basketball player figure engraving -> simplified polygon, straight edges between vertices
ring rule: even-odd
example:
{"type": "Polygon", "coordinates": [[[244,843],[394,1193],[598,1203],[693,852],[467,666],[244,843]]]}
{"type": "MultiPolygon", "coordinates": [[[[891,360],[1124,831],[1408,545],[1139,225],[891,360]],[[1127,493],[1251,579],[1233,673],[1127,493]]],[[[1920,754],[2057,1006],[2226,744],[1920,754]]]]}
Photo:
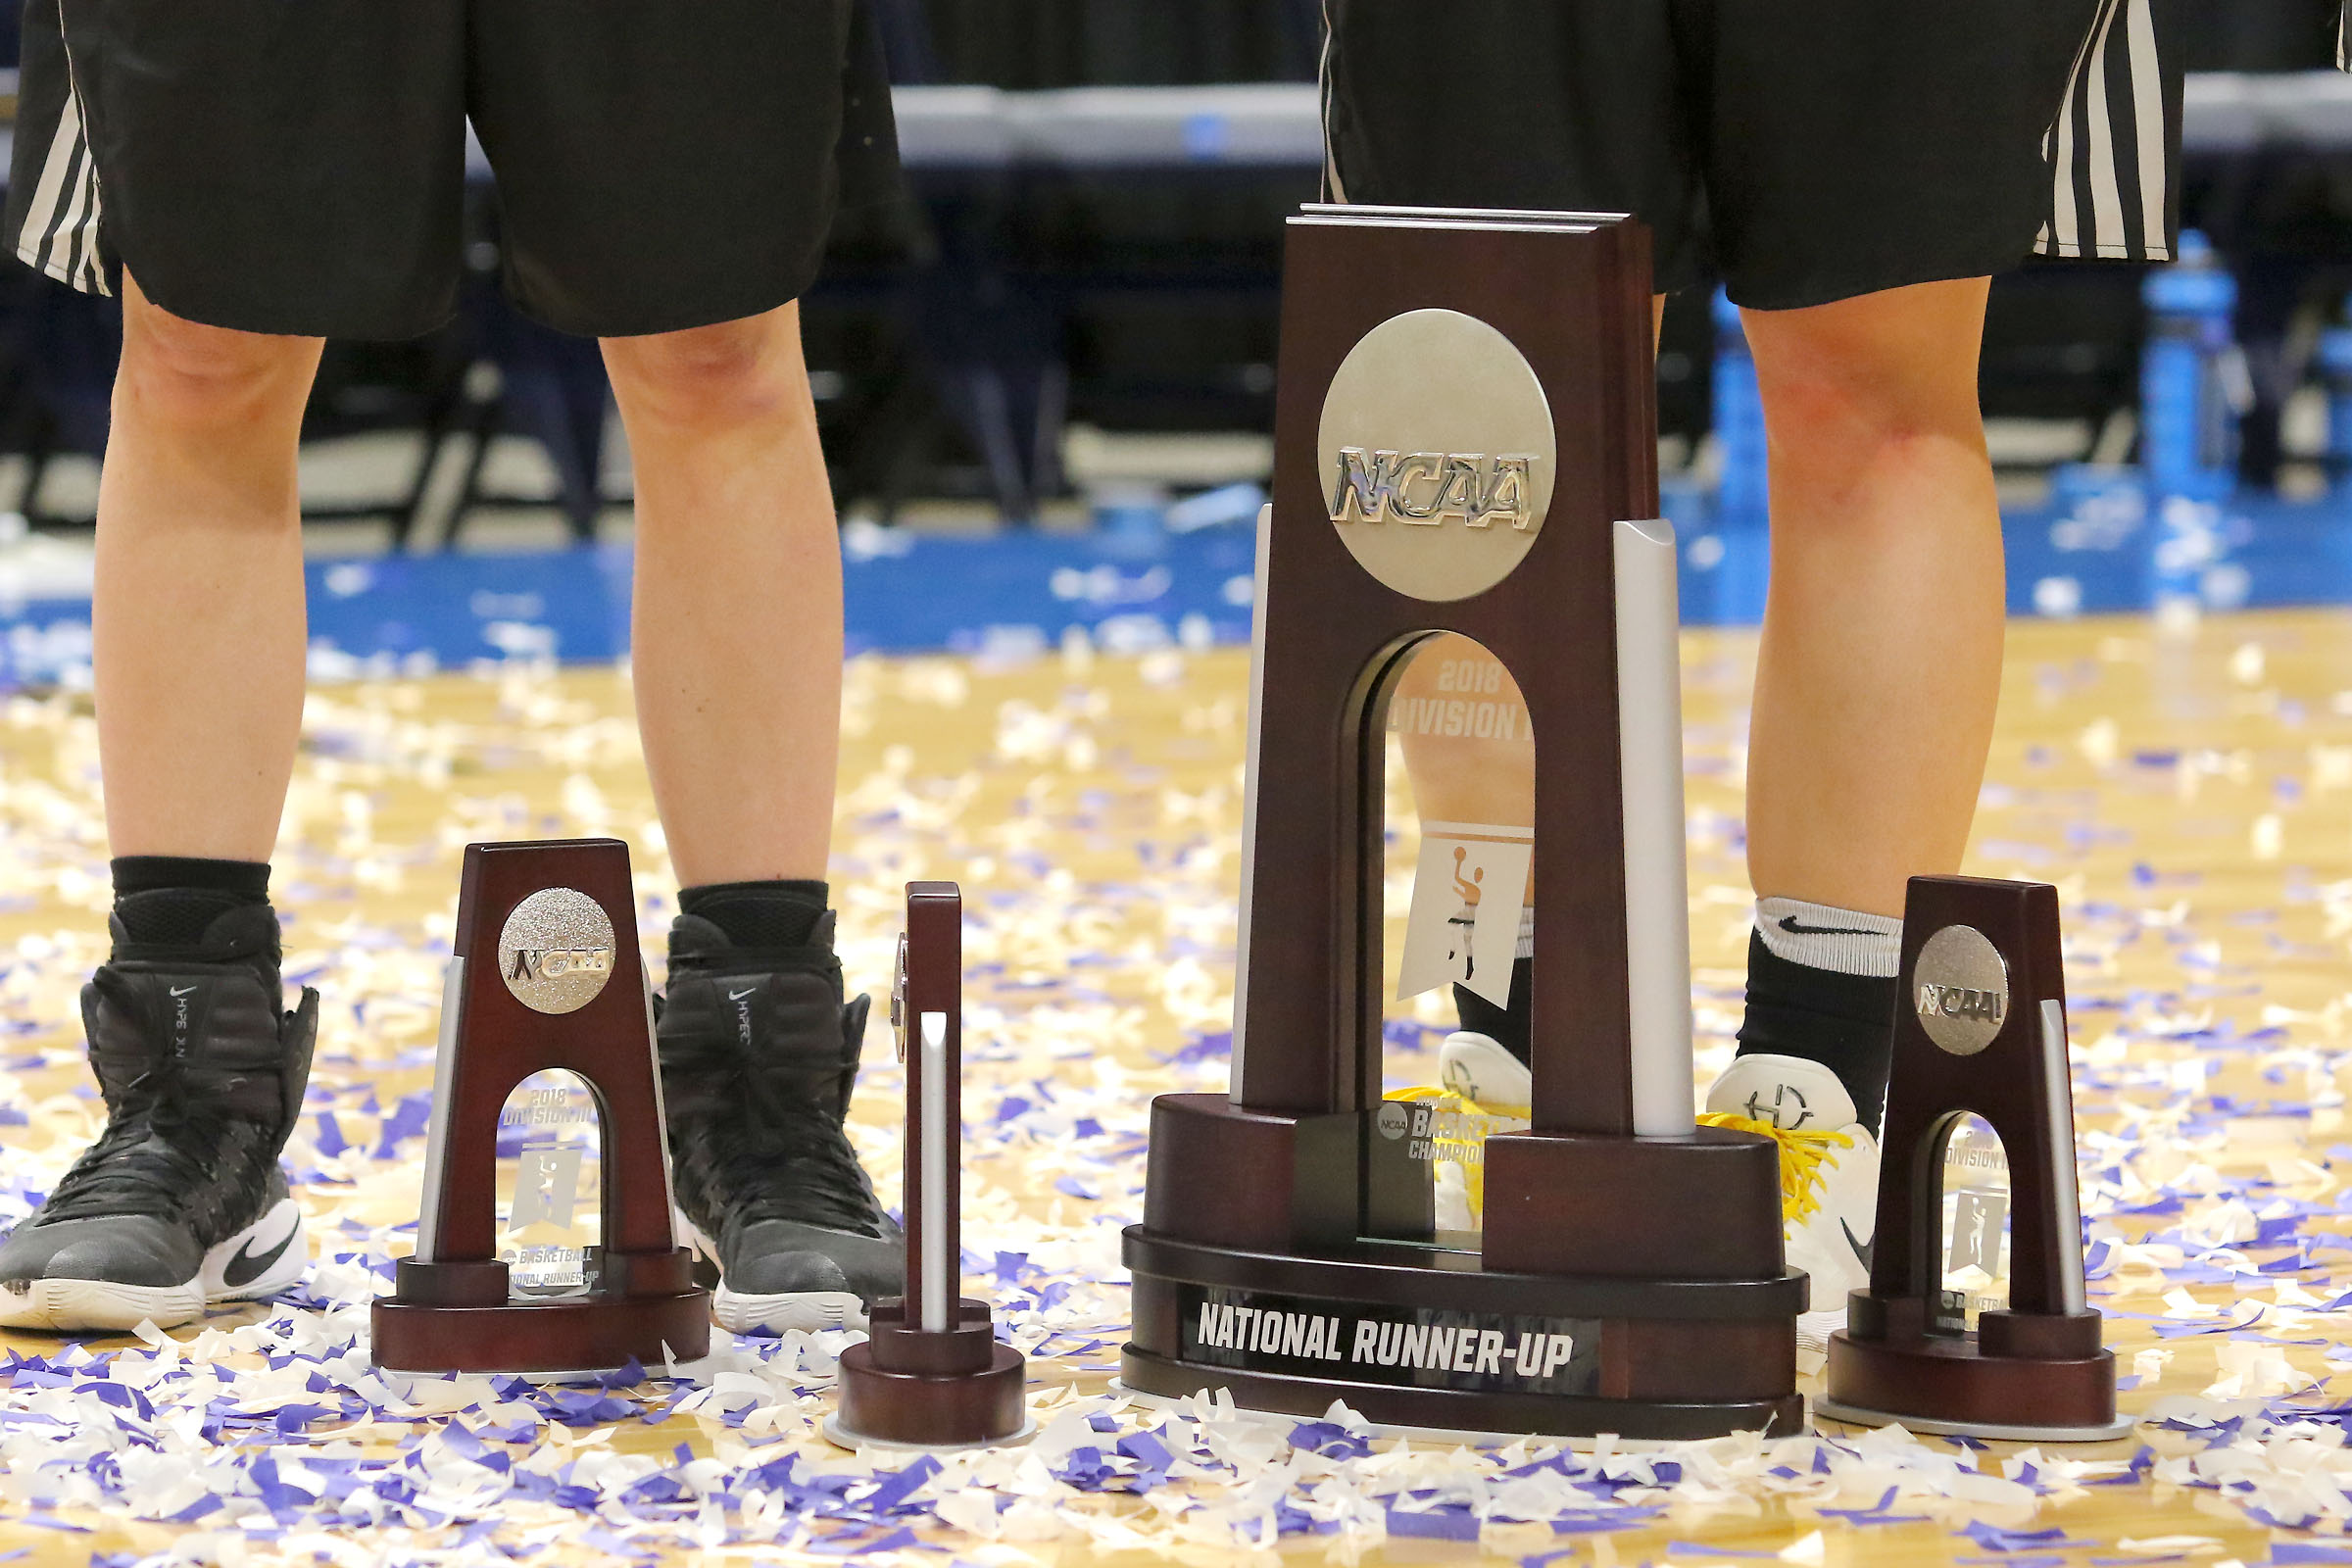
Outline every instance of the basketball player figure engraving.
{"type": "Polygon", "coordinates": [[[1459,965],[1461,983],[1466,985],[1477,978],[1477,960],[1475,949],[1475,932],[1485,872],[1483,867],[1475,868],[1467,880],[1460,873],[1461,864],[1468,857],[1467,848],[1457,846],[1453,853],[1455,870],[1452,879],[1454,889],[1461,901],[1460,910],[1448,918],[1449,958],[1459,965]]]}

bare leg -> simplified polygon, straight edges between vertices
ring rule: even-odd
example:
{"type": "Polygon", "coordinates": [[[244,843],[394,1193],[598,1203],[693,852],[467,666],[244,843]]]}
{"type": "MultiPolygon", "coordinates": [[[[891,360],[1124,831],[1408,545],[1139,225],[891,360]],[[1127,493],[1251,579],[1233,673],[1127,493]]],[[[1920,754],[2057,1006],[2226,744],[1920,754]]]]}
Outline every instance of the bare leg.
{"type": "Polygon", "coordinates": [[[100,491],[94,612],[96,699],[108,830],[114,853],[268,861],[273,848],[298,743],[304,685],[306,631],[296,457],[301,416],[322,345],[316,339],[259,335],[201,325],[162,312],[124,276],[124,343],[100,491]]]}
{"type": "Polygon", "coordinates": [[[1508,671],[1477,642],[1448,632],[1417,646],[1392,699],[1392,723],[1399,714],[1424,720],[1399,726],[1400,748],[1421,819],[1524,827],[1532,825],[1536,737],[1530,733],[1520,690],[1508,671]],[[1508,739],[1481,739],[1472,734],[1445,734],[1442,721],[1448,702],[1474,710],[1481,705],[1514,710],[1508,739]]]}
{"type": "Polygon", "coordinates": [[[677,333],[605,340],[605,355],[631,443],[638,484],[633,668],[640,722],[654,793],[681,884],[825,877],[837,759],[843,639],[838,538],[801,347],[796,305],[763,316],[677,333]]]}
{"type": "Polygon", "coordinates": [[[227,331],[169,316],[123,277],[123,342],[100,490],[94,595],[96,704],[107,825],[115,856],[169,859],[117,871],[113,954],[84,995],[90,1059],[107,1100],[107,1130],[0,1248],[0,1320],[14,1327],[119,1333],[142,1319],[169,1327],[195,1320],[227,1288],[269,1293],[290,1286],[310,1252],[299,1211],[272,1166],[316,1039],[318,997],[313,990],[287,1014],[266,878],[298,744],[305,671],[305,614],[296,457],[301,415],[320,351],[318,340],[227,331]],[[205,1067],[168,1086],[161,1102],[134,1090],[195,1050],[205,1067]],[[235,1287],[237,1261],[254,1261],[254,1274],[235,1287]]]}
{"type": "Polygon", "coordinates": [[[1770,448],[1771,575],[1754,705],[1748,774],[1749,869],[1756,894],[1899,916],[1908,876],[1956,870],[1966,843],[1986,758],[1999,681],[2004,618],[2003,559],[1997,505],[1976,390],[1987,279],[1896,288],[1817,308],[1744,315],[1761,383],[1770,448]]]}

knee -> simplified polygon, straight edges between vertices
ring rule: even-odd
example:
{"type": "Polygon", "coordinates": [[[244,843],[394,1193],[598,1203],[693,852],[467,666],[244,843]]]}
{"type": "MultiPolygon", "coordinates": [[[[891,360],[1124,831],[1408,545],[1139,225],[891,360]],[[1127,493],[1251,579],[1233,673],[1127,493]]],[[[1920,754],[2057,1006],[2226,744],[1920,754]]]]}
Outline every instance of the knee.
{"type": "Polygon", "coordinates": [[[1932,367],[1888,361],[1869,354],[1824,354],[1781,365],[1769,375],[1760,374],[1769,429],[1776,454],[1786,450],[1850,457],[1871,453],[1898,452],[1927,444],[1953,441],[1972,446],[1982,443],[1982,419],[1973,368],[1964,374],[1939,373],[1932,367]]]}
{"type": "Polygon", "coordinates": [[[194,431],[275,431],[298,424],[316,366],[319,343],[313,339],[243,332],[191,321],[149,306],[127,310],[117,394],[146,419],[194,431]]]}
{"type": "Polygon", "coordinates": [[[624,414],[681,427],[706,428],[736,424],[809,409],[809,393],[801,354],[796,314],[790,306],[763,316],[667,333],[605,340],[607,367],[624,414]]]}
{"type": "Polygon", "coordinates": [[[1982,445],[1982,421],[1977,386],[1983,326],[1982,283],[1921,285],[1807,310],[1749,314],[1747,320],[1774,448],[1849,455],[1946,441],[1982,445]]]}

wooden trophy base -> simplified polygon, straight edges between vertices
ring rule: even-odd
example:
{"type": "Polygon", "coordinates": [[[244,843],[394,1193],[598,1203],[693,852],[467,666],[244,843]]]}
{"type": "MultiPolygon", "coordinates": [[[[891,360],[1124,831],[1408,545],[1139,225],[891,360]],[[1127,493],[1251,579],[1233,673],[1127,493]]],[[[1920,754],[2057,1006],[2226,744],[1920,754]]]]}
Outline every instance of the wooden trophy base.
{"type": "Polygon", "coordinates": [[[1486,1255],[1427,1244],[1362,1239],[1348,1229],[1308,1250],[1283,1236],[1328,1218],[1300,1200],[1334,1185],[1315,1176],[1328,1161],[1354,1187],[1354,1156],[1337,1117],[1289,1117],[1236,1107],[1221,1096],[1184,1095],[1154,1102],[1146,1223],[1125,1231],[1123,1256],[1134,1278],[1134,1335],[1122,1357],[1122,1382],[1141,1394],[1177,1397],[1223,1387],[1240,1405],[1311,1417],[1339,1398],[1375,1424],[1464,1432],[1673,1440],[1802,1430],[1804,1406],[1795,1387],[1795,1320],[1807,1302],[1807,1278],[1781,1261],[1777,1152],[1766,1140],[1705,1127],[1685,1140],[1503,1134],[1488,1140],[1486,1255]]]}
{"type": "Polygon", "coordinates": [[[1035,1431],[1025,1409],[1025,1357],[993,1340],[993,1317],[987,1302],[962,1298],[957,1327],[941,1334],[907,1328],[903,1300],[878,1302],[871,1313],[868,1342],[846,1348],[840,1359],[839,1407],[821,1428],[827,1440],[845,1448],[865,1446],[931,1451],[987,1447],[1025,1441],[1035,1431]]]}
{"type": "Polygon", "coordinates": [[[1794,1320],[1805,1300],[1806,1277],[1793,1271],[1759,1281],[1668,1281],[1509,1274],[1484,1270],[1476,1255],[1410,1244],[1371,1242],[1316,1257],[1245,1251],[1170,1241],[1131,1226],[1123,1250],[1134,1279],[1135,1338],[1122,1351],[1121,1380],[1131,1391],[1172,1398],[1222,1388],[1244,1407],[1303,1416],[1320,1415],[1337,1397],[1374,1424],[1463,1432],[1683,1441],[1758,1430],[1778,1437],[1802,1430],[1804,1405],[1794,1387],[1794,1320]],[[1559,1340],[1568,1351],[1547,1377],[1540,1369],[1559,1340]],[[1407,1333],[1418,1329],[1418,1348],[1406,1366],[1407,1333]],[[1446,1330],[1449,1349],[1437,1350],[1431,1329],[1446,1330]],[[1356,1340],[1371,1329],[1359,1361],[1356,1340]]]}
{"type": "Polygon", "coordinates": [[[702,1359],[710,1352],[710,1296],[691,1282],[691,1254],[683,1249],[662,1255],[598,1253],[589,1260],[597,1281],[584,1295],[537,1300],[511,1299],[507,1266],[503,1261],[432,1262],[399,1259],[394,1295],[375,1300],[371,1310],[371,1352],[374,1365],[393,1370],[432,1373],[573,1374],[612,1371],[634,1361],[647,1368],[702,1359]]]}
{"type": "Polygon", "coordinates": [[[2101,1346],[2098,1312],[2054,1316],[1989,1311],[1982,1315],[1979,1331],[1963,1335],[1926,1331],[1924,1303],[1914,1298],[1882,1299],[1857,1291],[1849,1306],[1849,1326],[1829,1338],[1824,1397],[1814,1402],[1817,1417],[1866,1425],[1897,1424],[1922,1432],[2031,1442],[2099,1442],[2127,1436],[2136,1420],[2117,1414],[2114,1356],[2101,1346]]]}

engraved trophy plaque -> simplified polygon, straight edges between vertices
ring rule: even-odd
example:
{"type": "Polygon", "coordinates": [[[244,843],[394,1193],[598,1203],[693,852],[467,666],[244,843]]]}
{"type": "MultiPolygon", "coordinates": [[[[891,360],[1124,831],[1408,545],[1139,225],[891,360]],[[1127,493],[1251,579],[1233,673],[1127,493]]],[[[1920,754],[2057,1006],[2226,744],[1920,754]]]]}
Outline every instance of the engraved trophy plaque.
{"type": "Polygon", "coordinates": [[[1899,1423],[1914,1430],[2024,1441],[2095,1441],[2125,1436],[2134,1423],[2117,1415],[2114,1355],[2102,1346],[2102,1315],[2085,1304],[2057,893],[2048,885],[1958,877],[1917,877],[1909,883],[1870,1289],[1849,1296],[1847,1328],[1831,1336],[1820,1417],[1865,1424],[1899,1423]],[[2006,1274],[2006,1300],[1983,1300],[1977,1292],[2006,1274]],[[1999,1159],[2007,1181],[1969,1180],[1999,1159]],[[1954,1147],[1987,1152],[1955,1161],[1954,1147]],[[1946,1192],[1957,1175],[1972,1191],[1946,1192]],[[2005,1219],[2009,1261],[2001,1262],[2005,1219]]]}
{"type": "MultiPolygon", "coordinates": [[[[1648,233],[1630,218],[1600,215],[1310,207],[1289,222],[1272,504],[1260,518],[1236,1023],[1230,1095],[1162,1095],[1153,1103],[1144,1222],[1124,1233],[1136,1319],[1121,1377],[1136,1392],[1169,1398],[1223,1387],[1243,1405],[1311,1416],[1339,1397],[1376,1423],[1475,1432],[1676,1439],[1799,1427],[1794,1332],[1807,1285],[1783,1259],[1777,1150],[1765,1138],[1694,1124],[1674,542],[1658,515],[1648,233]],[[1447,632],[1473,642],[1508,669],[1535,738],[1529,861],[1533,898],[1531,1126],[1483,1137],[1481,1229],[1449,1229],[1386,1155],[1430,1141],[1414,1108],[1385,1097],[1381,1063],[1383,778],[1391,711],[1415,650],[1447,632]]],[[[1459,831],[1464,845],[1516,838],[1492,827],[1459,831]]]]}
{"type": "Polygon", "coordinates": [[[698,1359],[709,1350],[709,1298],[692,1282],[690,1254],[675,1242],[649,993],[635,936],[634,898],[625,844],[609,840],[470,845],[466,853],[453,957],[447,973],[416,1254],[397,1261],[395,1291],[372,1306],[372,1354],[377,1365],[398,1370],[565,1374],[698,1359]]]}
{"type": "Polygon", "coordinates": [[[500,1258],[508,1264],[511,1291],[518,1298],[552,1298],[584,1294],[588,1285],[588,1261],[601,1242],[601,1113],[593,1087],[574,1073],[557,1070],[531,1074],[508,1098],[499,1120],[497,1181],[500,1258]]]}
{"type": "Polygon", "coordinates": [[[822,1430],[837,1445],[931,1449],[981,1447],[1021,1441],[1031,1433],[1024,1401],[1025,1357],[996,1341],[990,1304],[961,1296],[960,1200],[961,1124],[961,899],[954,882],[910,882],[892,998],[892,1020],[906,1077],[905,1153],[906,1296],[873,1306],[867,1342],[846,1348],[840,1358],[840,1407],[822,1430]]]}

